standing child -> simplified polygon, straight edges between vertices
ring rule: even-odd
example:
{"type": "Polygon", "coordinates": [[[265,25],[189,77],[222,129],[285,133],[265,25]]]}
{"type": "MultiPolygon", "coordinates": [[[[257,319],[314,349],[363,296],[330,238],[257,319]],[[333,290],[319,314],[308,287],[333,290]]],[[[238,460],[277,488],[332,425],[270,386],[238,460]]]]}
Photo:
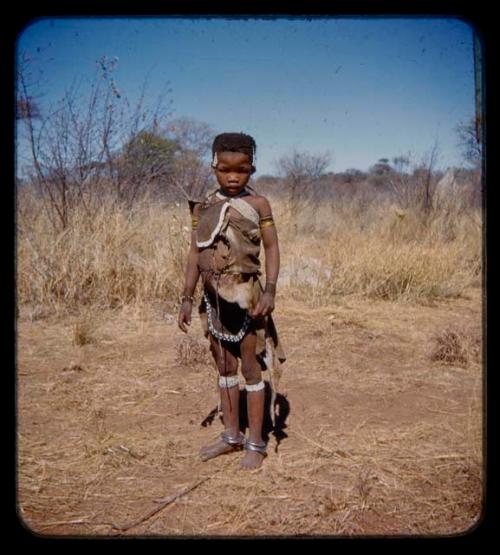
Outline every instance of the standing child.
{"type": "Polygon", "coordinates": [[[268,369],[271,386],[280,376],[279,366],[285,359],[271,315],[273,310],[279,267],[279,254],[278,239],[269,202],[247,185],[256,168],[253,164],[256,146],[253,137],[242,133],[224,133],[217,136],[212,144],[213,166],[219,188],[207,195],[204,201],[191,201],[192,217],[192,233],[178,323],[181,330],[187,332],[186,325],[190,325],[194,290],[201,274],[203,291],[199,312],[205,336],[210,339],[210,347],[219,372],[219,387],[224,429],[218,441],[202,448],[200,454],[203,461],[242,448],[245,452],[240,466],[248,469],[259,468],[266,454],[266,445],[262,438],[264,411],[265,386],[261,372],[268,369]],[[239,429],[239,394],[238,359],[241,359],[241,370],[246,383],[249,430],[248,439],[239,429]],[[261,274],[259,257],[261,240],[265,250],[266,283],[263,289],[259,278],[261,274]]]}

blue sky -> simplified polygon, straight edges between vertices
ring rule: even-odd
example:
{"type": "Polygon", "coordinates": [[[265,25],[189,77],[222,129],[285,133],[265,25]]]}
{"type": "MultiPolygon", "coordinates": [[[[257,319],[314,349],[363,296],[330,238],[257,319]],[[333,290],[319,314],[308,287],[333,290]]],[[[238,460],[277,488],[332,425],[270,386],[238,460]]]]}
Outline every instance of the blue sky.
{"type": "Polygon", "coordinates": [[[333,160],[329,169],[336,172],[351,168],[366,169],[382,157],[391,157],[410,152],[419,158],[438,141],[441,167],[461,164],[455,126],[474,115],[473,29],[463,21],[451,18],[372,18],[278,19],[158,18],[57,18],[34,21],[18,38],[18,53],[26,51],[33,55],[35,68],[43,71],[40,103],[42,108],[56,102],[75,80],[90,81],[95,73],[97,60],[103,56],[118,57],[115,80],[120,92],[133,101],[147,77],[147,100],[154,105],[162,91],[169,87],[173,117],[187,116],[209,124],[216,131],[243,131],[253,135],[257,143],[257,175],[276,173],[274,161],[294,148],[314,153],[330,152],[333,160]]]}

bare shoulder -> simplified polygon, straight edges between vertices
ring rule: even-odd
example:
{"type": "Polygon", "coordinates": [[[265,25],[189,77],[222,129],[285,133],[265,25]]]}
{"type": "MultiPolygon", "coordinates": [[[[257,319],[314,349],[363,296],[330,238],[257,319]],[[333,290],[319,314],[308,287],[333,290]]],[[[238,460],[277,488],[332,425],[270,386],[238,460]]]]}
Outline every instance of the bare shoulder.
{"type": "Polygon", "coordinates": [[[261,195],[252,195],[247,198],[254,208],[256,208],[259,213],[261,217],[272,214],[271,206],[267,198],[261,195]]]}

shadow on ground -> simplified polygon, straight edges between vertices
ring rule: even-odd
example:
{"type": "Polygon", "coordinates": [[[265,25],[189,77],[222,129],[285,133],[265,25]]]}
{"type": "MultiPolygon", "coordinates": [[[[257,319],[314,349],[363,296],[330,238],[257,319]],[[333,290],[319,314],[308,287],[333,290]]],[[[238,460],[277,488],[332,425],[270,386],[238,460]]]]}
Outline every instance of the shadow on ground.
{"type": "MultiPolygon", "coordinates": [[[[290,404],[288,400],[284,395],[277,392],[273,408],[275,422],[273,426],[271,415],[271,407],[272,391],[269,383],[265,381],[265,399],[264,418],[262,434],[264,442],[268,443],[271,433],[276,439],[275,452],[277,452],[279,445],[283,439],[289,437],[283,429],[287,428],[286,420],[290,412],[290,404]]],[[[244,434],[248,427],[247,404],[247,392],[244,388],[240,390],[239,415],[240,429],[244,434]]],[[[222,417],[222,413],[219,413],[219,408],[217,405],[200,424],[204,427],[210,426],[218,415],[221,422],[223,422],[222,417]]]]}

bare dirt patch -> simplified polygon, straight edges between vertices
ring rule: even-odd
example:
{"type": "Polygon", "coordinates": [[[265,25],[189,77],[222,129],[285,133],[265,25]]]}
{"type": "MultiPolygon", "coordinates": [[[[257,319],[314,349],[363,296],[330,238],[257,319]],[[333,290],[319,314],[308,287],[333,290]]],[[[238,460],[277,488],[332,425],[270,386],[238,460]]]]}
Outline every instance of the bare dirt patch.
{"type": "Polygon", "coordinates": [[[175,321],[152,309],[100,313],[93,326],[91,316],[36,319],[21,315],[18,324],[18,511],[25,524],[37,534],[111,536],[120,533],[112,527],[136,520],[156,507],[159,501],[202,479],[207,481],[123,535],[212,536],[451,534],[465,531],[478,520],[482,505],[482,386],[480,290],[470,290],[465,297],[425,306],[348,297],[320,307],[278,297],[275,319],[288,356],[280,389],[290,408],[281,442],[271,435],[264,467],[253,474],[237,469],[241,454],[235,453],[204,463],[197,458],[200,447],[211,440],[223,429],[217,417],[207,426],[200,425],[217,403],[216,374],[208,356],[198,320],[194,317],[189,340],[176,328],[175,321]],[[455,333],[466,356],[440,358],[435,351],[445,333],[455,333]]]}

